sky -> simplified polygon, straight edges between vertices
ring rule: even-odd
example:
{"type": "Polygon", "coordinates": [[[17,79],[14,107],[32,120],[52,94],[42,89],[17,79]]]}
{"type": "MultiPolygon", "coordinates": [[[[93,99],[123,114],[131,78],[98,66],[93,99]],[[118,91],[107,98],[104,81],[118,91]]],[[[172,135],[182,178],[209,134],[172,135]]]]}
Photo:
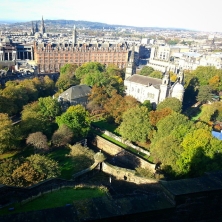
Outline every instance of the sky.
{"type": "Polygon", "coordinates": [[[40,20],[43,14],[44,19],[57,19],[80,20],[97,22],[101,22],[109,24],[127,25],[141,27],[159,27],[182,28],[194,30],[214,32],[222,32],[221,16],[222,1],[218,0],[138,0],[136,1],[128,0],[50,0],[1,0],[0,7],[0,20],[3,21],[11,20],[16,21],[23,21],[40,20]]]}

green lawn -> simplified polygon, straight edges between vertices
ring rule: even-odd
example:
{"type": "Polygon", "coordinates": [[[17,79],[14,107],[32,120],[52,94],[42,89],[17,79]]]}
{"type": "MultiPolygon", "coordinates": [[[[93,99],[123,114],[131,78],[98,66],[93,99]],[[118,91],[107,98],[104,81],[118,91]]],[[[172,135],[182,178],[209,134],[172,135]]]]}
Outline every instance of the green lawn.
{"type": "Polygon", "coordinates": [[[102,129],[104,129],[116,134],[117,134],[116,129],[119,127],[115,124],[108,123],[106,120],[98,120],[100,121],[95,121],[91,124],[102,129]]]}
{"type": "Polygon", "coordinates": [[[16,150],[15,152],[5,153],[4,154],[0,154],[0,160],[3,159],[4,159],[12,157],[17,154],[16,150]]]}
{"type": "Polygon", "coordinates": [[[18,204],[14,204],[0,210],[0,215],[7,214],[17,213],[22,212],[33,211],[50,208],[54,208],[64,206],[67,204],[73,204],[74,201],[85,199],[89,199],[102,196],[107,192],[105,189],[99,188],[64,188],[62,189],[51,193],[43,194],[42,196],[35,199],[23,205],[18,204]],[[15,211],[10,211],[7,209],[14,207],[15,211]]]}
{"type": "MultiPolygon", "coordinates": [[[[66,156],[70,153],[70,149],[68,148],[58,148],[60,149],[56,149],[51,152],[47,154],[48,157],[58,162],[61,171],[61,175],[58,177],[65,179],[71,179],[73,174],[77,172],[76,171],[74,165],[74,161],[72,157],[68,156],[66,156]]],[[[79,164],[81,164],[80,162],[79,164]]]]}

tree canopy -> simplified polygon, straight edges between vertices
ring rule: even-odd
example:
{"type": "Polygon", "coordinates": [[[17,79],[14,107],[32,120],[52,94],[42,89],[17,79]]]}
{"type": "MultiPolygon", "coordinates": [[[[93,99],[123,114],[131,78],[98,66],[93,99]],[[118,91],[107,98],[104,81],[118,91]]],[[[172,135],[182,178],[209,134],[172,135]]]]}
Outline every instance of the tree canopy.
{"type": "Polygon", "coordinates": [[[149,110],[144,106],[137,106],[127,110],[123,115],[123,120],[119,128],[119,133],[125,138],[131,141],[136,142],[147,142],[149,138],[149,133],[151,132],[152,128],[149,122],[149,115],[148,117],[149,110]]]}
{"type": "Polygon", "coordinates": [[[174,111],[180,113],[182,110],[182,103],[179,99],[172,97],[171,98],[167,98],[163,101],[157,105],[157,110],[160,110],[165,108],[169,108],[174,111]]]}

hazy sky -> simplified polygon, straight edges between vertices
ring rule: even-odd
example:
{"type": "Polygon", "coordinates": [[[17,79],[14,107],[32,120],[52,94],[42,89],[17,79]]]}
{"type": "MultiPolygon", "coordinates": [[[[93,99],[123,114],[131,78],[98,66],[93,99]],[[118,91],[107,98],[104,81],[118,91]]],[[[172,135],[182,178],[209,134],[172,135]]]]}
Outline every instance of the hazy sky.
{"type": "Polygon", "coordinates": [[[222,32],[221,16],[222,4],[222,0],[139,0],[136,1],[128,0],[49,0],[0,0],[0,20],[21,20],[27,21],[36,20],[40,20],[43,14],[44,19],[61,19],[80,20],[102,22],[110,24],[116,24],[137,26],[150,27],[167,27],[184,28],[207,31],[213,31],[222,32]]]}

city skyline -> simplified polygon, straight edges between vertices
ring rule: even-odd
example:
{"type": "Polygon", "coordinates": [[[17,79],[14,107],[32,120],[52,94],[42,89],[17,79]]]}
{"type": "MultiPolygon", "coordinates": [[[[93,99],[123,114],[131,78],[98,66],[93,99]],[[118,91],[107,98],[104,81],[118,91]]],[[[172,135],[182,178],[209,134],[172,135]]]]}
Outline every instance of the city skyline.
{"type": "Polygon", "coordinates": [[[217,32],[222,32],[222,27],[220,27],[218,23],[221,3],[215,0],[205,2],[200,2],[196,0],[178,1],[172,0],[166,1],[160,0],[156,2],[141,0],[133,4],[126,0],[114,1],[110,4],[100,0],[91,1],[87,0],[83,0],[80,2],[74,2],[70,0],[63,0],[62,2],[58,0],[49,0],[45,1],[41,0],[36,1],[34,0],[9,0],[1,3],[1,8],[3,9],[0,14],[0,21],[25,21],[40,20],[43,14],[44,19],[57,19],[78,20],[82,20],[96,22],[100,22],[109,24],[124,25],[140,27],[154,27],[177,28],[181,28],[200,31],[217,32]]]}

